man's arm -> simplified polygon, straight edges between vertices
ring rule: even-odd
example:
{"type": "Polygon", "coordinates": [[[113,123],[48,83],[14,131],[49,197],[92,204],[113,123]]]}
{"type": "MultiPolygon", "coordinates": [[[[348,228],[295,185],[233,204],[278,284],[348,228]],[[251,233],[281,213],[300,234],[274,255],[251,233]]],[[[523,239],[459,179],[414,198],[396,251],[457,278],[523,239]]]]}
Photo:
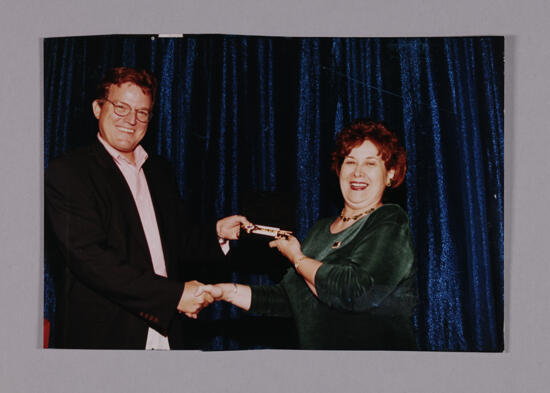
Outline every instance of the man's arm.
{"type": "MultiPolygon", "coordinates": [[[[131,260],[137,256],[123,252],[124,244],[119,247],[108,236],[106,227],[111,224],[113,212],[109,210],[109,201],[101,198],[97,192],[97,187],[86,173],[78,173],[74,166],[52,163],[46,174],[45,189],[45,204],[46,214],[51,226],[67,267],[78,280],[100,295],[118,304],[126,310],[141,318],[158,331],[165,333],[179,306],[182,311],[193,311],[197,308],[185,309],[187,303],[180,304],[185,294],[184,284],[154,274],[151,268],[141,261],[131,260]]],[[[147,244],[136,244],[136,247],[143,247],[147,248],[147,244]]],[[[120,231],[124,231],[124,225],[118,223],[120,231]]],[[[119,233],[121,239],[131,235],[119,233]]]]}

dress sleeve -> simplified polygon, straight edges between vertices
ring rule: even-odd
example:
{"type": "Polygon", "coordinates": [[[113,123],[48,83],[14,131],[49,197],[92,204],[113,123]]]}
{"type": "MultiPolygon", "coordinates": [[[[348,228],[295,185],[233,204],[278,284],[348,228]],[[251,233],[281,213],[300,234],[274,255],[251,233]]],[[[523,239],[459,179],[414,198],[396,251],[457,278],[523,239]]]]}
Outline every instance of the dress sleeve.
{"type": "Polygon", "coordinates": [[[176,308],[184,288],[184,284],[155,275],[151,269],[141,268],[139,263],[132,263],[118,252],[116,248],[109,245],[108,236],[98,206],[99,201],[92,195],[93,188],[77,170],[68,165],[60,165],[52,163],[46,172],[45,181],[45,209],[50,228],[68,269],[80,282],[100,295],[119,305],[162,333],[166,333],[172,319],[176,314],[176,308]]]}
{"type": "Polygon", "coordinates": [[[408,221],[403,211],[400,219],[386,218],[367,228],[357,235],[362,237],[355,239],[355,245],[348,256],[343,256],[344,260],[337,264],[325,263],[318,269],[315,278],[315,286],[317,290],[319,300],[331,307],[342,310],[351,311],[364,311],[379,306],[387,296],[391,294],[400,282],[409,275],[414,261],[414,255],[411,243],[408,221]]]}
{"type": "Polygon", "coordinates": [[[282,284],[276,284],[278,285],[260,286],[251,286],[252,297],[249,312],[274,317],[291,317],[292,313],[288,296],[282,284]]]}

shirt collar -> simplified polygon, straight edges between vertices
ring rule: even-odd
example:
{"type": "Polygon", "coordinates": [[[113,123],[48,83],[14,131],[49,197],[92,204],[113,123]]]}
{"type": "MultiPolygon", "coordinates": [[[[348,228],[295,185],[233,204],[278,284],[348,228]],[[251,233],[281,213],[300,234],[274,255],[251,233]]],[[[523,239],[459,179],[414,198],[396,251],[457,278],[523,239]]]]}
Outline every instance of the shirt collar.
{"type": "MultiPolygon", "coordinates": [[[[97,137],[100,142],[115,161],[115,162],[120,163],[124,162],[134,167],[134,164],[132,163],[118,151],[114,148],[106,141],[102,137],[98,131],[97,137]]],[[[139,170],[147,159],[148,155],[144,148],[140,144],[134,150],[135,166],[139,170]]]]}

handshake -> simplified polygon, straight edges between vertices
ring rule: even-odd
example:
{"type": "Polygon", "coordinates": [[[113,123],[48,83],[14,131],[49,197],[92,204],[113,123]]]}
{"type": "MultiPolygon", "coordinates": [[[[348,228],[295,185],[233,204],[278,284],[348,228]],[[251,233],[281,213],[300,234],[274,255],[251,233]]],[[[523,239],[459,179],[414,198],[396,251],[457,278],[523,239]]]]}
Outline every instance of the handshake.
{"type": "Polygon", "coordinates": [[[193,281],[189,281],[185,283],[184,291],[177,307],[179,313],[183,313],[190,318],[196,319],[199,312],[206,307],[215,301],[222,300],[223,296],[223,291],[221,284],[211,285],[203,284],[195,280],[193,281]]]}
{"type": "MultiPolygon", "coordinates": [[[[195,319],[200,311],[215,301],[223,300],[245,310],[250,308],[252,294],[250,286],[232,283],[204,284],[195,280],[186,282],[183,293],[178,304],[177,309],[179,313],[184,313],[187,317],[195,319]]],[[[269,244],[270,247],[275,247],[286,257],[293,261],[293,255],[302,255],[300,245],[296,238],[292,237],[292,232],[273,227],[252,224],[243,216],[231,216],[218,221],[216,225],[216,230],[219,238],[226,240],[237,240],[242,229],[248,234],[253,234],[268,237],[273,239],[269,244]]]]}
{"type": "Polygon", "coordinates": [[[251,290],[249,286],[240,284],[230,283],[208,284],[203,284],[197,281],[190,281],[185,283],[185,289],[177,308],[179,313],[183,313],[190,318],[196,319],[199,312],[206,307],[215,301],[223,300],[245,310],[250,309],[251,299],[251,290]]]}

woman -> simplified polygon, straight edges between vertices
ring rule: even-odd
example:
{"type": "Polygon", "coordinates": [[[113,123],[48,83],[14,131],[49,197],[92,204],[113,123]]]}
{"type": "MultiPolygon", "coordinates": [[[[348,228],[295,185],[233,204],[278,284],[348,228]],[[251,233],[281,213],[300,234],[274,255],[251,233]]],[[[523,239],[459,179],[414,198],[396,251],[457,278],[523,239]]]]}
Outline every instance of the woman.
{"type": "Polygon", "coordinates": [[[293,265],[279,284],[272,286],[248,286],[229,283],[215,285],[218,296],[221,291],[221,299],[250,312],[264,315],[293,317],[296,323],[301,349],[415,349],[415,343],[412,316],[416,301],[414,279],[414,256],[407,214],[396,204],[381,204],[386,187],[396,188],[403,182],[406,170],[406,153],[399,144],[396,136],[381,123],[358,120],[343,129],[337,137],[335,150],[332,156],[332,168],[338,176],[344,203],[343,209],[338,217],[323,219],[315,224],[305,239],[302,247],[295,237],[270,241],[270,247],[276,247],[293,265]]]}

